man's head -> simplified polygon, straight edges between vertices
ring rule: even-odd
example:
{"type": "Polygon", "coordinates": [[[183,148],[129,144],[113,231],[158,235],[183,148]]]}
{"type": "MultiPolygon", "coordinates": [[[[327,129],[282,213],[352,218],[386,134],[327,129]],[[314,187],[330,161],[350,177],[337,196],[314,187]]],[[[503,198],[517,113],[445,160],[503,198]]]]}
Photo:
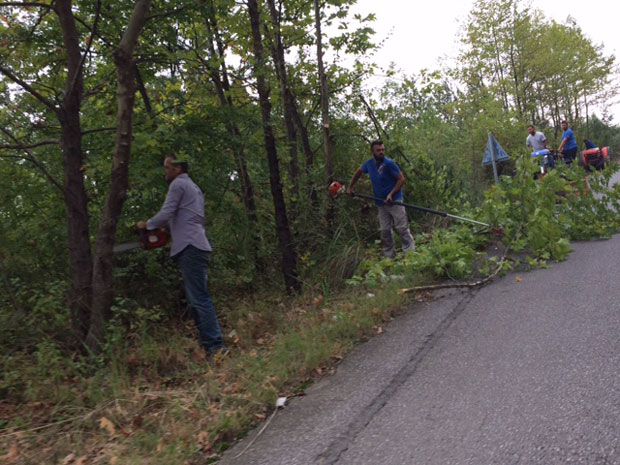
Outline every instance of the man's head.
{"type": "Polygon", "coordinates": [[[174,155],[170,155],[165,158],[163,165],[165,169],[165,178],[168,183],[170,183],[179,175],[188,172],[188,166],[187,162],[177,160],[174,155]]]}
{"type": "Polygon", "coordinates": [[[380,140],[376,140],[370,143],[371,153],[376,161],[381,161],[384,159],[385,155],[385,148],[383,142],[380,140]]]}
{"type": "Polygon", "coordinates": [[[536,131],[534,126],[533,125],[529,125],[527,129],[528,129],[529,134],[533,136],[534,134],[535,136],[536,131]]]}
{"type": "Polygon", "coordinates": [[[563,120],[561,123],[561,127],[563,131],[567,130],[568,128],[568,124],[566,120],[563,120]]]}

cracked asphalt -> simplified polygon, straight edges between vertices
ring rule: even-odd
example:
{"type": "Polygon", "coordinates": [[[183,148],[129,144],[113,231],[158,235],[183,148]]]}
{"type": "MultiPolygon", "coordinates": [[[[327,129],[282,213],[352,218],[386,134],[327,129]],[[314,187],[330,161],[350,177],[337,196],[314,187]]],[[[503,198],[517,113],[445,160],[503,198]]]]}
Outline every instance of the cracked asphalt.
{"type": "Polygon", "coordinates": [[[619,283],[620,235],[607,240],[572,243],[573,252],[567,261],[553,264],[551,268],[511,274],[475,291],[449,291],[436,295],[435,301],[413,304],[411,310],[386,326],[384,333],[357,347],[345,357],[334,375],[322,379],[308,389],[305,397],[292,399],[244,454],[239,455],[255,437],[262,425],[224,454],[220,464],[251,465],[337,464],[342,465],[399,464],[620,464],[620,288],[619,283]]]}

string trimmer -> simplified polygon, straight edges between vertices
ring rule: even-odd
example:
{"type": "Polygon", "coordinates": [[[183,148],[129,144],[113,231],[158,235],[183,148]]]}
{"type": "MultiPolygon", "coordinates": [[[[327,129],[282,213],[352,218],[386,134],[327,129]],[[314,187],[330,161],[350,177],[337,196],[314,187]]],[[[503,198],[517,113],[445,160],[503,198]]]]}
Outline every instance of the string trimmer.
{"type": "MultiPolygon", "coordinates": [[[[396,201],[392,201],[391,205],[399,205],[408,208],[444,217],[446,217],[461,221],[467,222],[489,228],[494,234],[503,234],[502,228],[497,226],[492,226],[486,223],[471,219],[455,215],[445,212],[429,208],[407,203],[396,201]]],[[[338,181],[334,181],[329,187],[329,192],[332,198],[337,199],[338,195],[346,193],[345,185],[338,181]]],[[[385,200],[366,194],[353,193],[354,198],[355,197],[378,201],[383,201],[385,200]]]]}

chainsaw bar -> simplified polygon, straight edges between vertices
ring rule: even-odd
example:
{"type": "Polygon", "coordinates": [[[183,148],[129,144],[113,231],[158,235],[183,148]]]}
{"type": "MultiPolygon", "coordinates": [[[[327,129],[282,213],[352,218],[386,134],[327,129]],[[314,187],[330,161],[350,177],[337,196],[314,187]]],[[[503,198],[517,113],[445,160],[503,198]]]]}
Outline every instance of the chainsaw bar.
{"type": "Polygon", "coordinates": [[[140,242],[129,242],[131,243],[126,243],[117,245],[113,247],[113,253],[120,253],[132,250],[137,248],[141,248],[141,246],[140,242]]]}
{"type": "Polygon", "coordinates": [[[150,230],[140,229],[136,231],[140,237],[140,241],[120,244],[113,247],[113,253],[120,253],[140,248],[144,250],[149,250],[165,246],[168,242],[168,232],[164,229],[160,228],[158,229],[150,230]]]}

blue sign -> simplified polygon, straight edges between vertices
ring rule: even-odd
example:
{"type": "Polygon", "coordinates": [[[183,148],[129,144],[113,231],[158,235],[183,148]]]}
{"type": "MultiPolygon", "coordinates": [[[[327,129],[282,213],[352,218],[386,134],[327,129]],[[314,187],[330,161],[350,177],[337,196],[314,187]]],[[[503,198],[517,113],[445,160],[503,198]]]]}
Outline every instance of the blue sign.
{"type": "Polygon", "coordinates": [[[489,137],[482,163],[482,165],[488,165],[493,163],[492,156],[492,151],[494,151],[495,160],[496,164],[498,162],[505,161],[509,159],[509,157],[505,151],[491,133],[489,137]]]}

